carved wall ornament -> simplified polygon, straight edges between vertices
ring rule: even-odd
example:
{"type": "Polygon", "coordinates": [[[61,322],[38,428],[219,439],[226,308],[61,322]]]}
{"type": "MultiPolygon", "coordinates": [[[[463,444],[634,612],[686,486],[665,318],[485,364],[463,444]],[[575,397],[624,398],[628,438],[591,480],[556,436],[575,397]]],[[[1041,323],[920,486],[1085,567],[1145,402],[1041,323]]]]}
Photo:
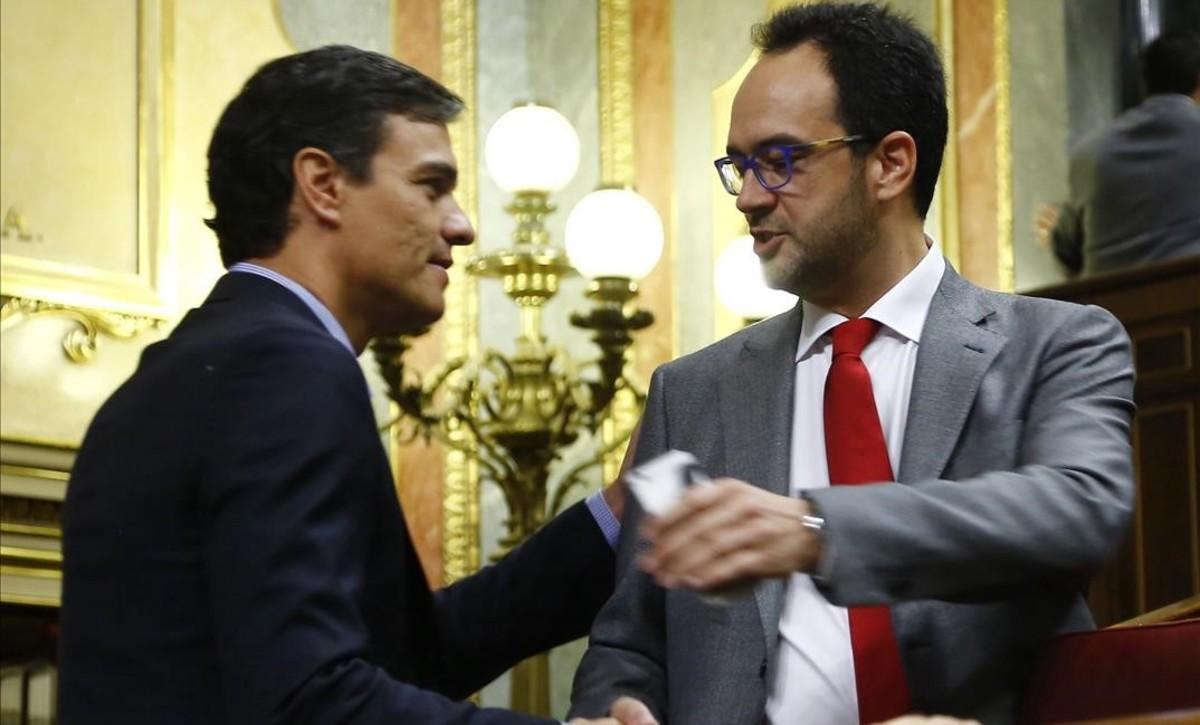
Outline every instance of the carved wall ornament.
{"type": "Polygon", "coordinates": [[[71,362],[82,364],[93,359],[98,349],[100,334],[129,341],[151,328],[158,329],[163,320],[150,317],[98,310],[83,309],[39,300],[15,297],[5,297],[0,312],[0,332],[4,332],[34,317],[45,316],[65,318],[76,324],[62,338],[63,352],[71,362]]]}

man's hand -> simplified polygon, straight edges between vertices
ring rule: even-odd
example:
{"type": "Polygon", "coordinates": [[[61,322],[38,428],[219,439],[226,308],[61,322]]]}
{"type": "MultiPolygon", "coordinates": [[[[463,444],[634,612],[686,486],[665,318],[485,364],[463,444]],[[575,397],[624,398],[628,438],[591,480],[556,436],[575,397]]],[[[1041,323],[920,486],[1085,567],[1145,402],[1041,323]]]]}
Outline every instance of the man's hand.
{"type": "Polygon", "coordinates": [[[1052,249],[1052,234],[1061,214],[1061,206],[1055,204],[1041,203],[1036,210],[1034,224],[1035,240],[1040,247],[1047,249],[1052,249]]]}
{"type": "Polygon", "coordinates": [[[628,697],[622,697],[615,701],[610,709],[610,717],[598,720],[574,719],[568,725],[658,725],[647,706],[635,699],[628,697]]]}
{"type": "Polygon", "coordinates": [[[677,507],[661,518],[647,518],[642,531],[652,548],[638,560],[640,568],[652,575],[661,586],[711,590],[743,580],[780,577],[814,569],[819,557],[819,541],[814,532],[802,525],[802,517],[809,512],[805,500],[777,495],[738,480],[726,478],[690,488],[677,507]]]}

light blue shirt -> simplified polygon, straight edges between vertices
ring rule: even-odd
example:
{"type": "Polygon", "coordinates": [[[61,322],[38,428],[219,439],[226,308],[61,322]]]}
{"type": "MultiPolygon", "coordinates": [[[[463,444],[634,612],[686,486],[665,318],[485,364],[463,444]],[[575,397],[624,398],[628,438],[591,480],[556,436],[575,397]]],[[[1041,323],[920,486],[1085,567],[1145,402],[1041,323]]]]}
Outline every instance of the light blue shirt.
{"type": "MultiPolygon", "coordinates": [[[[314,314],[330,334],[343,345],[352,356],[357,356],[345,330],[325,305],[312,293],[294,280],[274,270],[248,262],[238,262],[228,268],[229,272],[253,274],[273,281],[294,293],[314,314]]],[[[615,549],[621,528],[620,523],[610,509],[600,492],[596,492],[587,498],[585,503],[610,547],[615,549]]]]}
{"type": "Polygon", "coordinates": [[[357,357],[346,332],[328,308],[314,295],[304,287],[290,278],[271,269],[247,262],[238,262],[228,268],[228,272],[248,273],[269,279],[281,285],[293,293],[309,308],[331,335],[343,345],[353,356],[357,357]]]}

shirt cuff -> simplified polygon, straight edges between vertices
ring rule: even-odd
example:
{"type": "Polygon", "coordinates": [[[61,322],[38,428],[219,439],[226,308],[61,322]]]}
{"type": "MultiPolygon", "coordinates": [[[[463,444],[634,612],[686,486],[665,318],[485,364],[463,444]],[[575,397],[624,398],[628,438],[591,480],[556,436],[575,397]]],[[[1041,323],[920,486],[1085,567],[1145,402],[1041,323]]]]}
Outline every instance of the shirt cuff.
{"type": "Polygon", "coordinates": [[[621,524],[612,512],[603,497],[602,492],[596,492],[587,498],[585,503],[609,546],[615,550],[621,530],[621,524]]]}

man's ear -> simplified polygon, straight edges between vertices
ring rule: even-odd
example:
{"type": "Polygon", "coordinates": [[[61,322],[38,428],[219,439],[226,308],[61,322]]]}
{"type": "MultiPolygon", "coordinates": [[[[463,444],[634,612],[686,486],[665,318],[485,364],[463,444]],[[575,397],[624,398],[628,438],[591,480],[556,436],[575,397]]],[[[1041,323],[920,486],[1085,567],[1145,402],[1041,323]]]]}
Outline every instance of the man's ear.
{"type": "Polygon", "coordinates": [[[882,138],[869,158],[871,175],[871,184],[876,198],[880,201],[889,201],[901,195],[913,185],[917,159],[917,149],[915,141],[909,133],[901,131],[893,131],[882,138]]]}
{"type": "Polygon", "coordinates": [[[328,152],[314,147],[304,147],[298,151],[293,158],[292,166],[296,199],[320,221],[327,224],[336,225],[340,222],[340,212],[343,201],[346,178],[344,170],[328,152]]]}

